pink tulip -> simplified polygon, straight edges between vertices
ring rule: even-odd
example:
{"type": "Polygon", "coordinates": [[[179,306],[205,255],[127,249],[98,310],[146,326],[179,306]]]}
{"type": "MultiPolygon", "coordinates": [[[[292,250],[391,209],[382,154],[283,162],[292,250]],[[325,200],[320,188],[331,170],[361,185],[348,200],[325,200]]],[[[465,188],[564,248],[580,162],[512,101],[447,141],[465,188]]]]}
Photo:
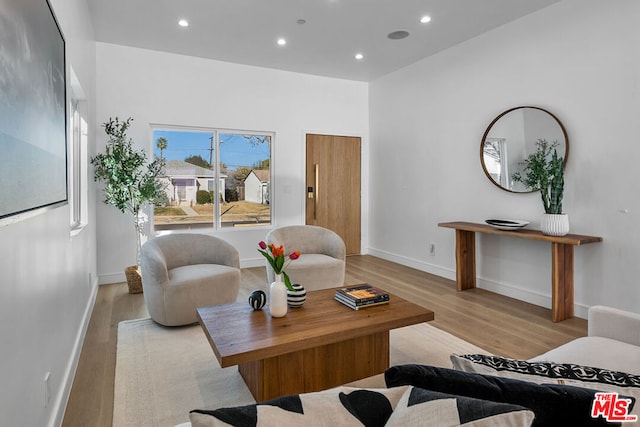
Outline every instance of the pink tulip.
{"type": "Polygon", "coordinates": [[[268,247],[267,246],[265,242],[264,241],[260,241],[259,243],[259,247],[264,250],[268,247]]]}
{"type": "Polygon", "coordinates": [[[295,260],[299,258],[300,254],[300,251],[295,251],[289,255],[289,257],[291,260],[295,260]]]}

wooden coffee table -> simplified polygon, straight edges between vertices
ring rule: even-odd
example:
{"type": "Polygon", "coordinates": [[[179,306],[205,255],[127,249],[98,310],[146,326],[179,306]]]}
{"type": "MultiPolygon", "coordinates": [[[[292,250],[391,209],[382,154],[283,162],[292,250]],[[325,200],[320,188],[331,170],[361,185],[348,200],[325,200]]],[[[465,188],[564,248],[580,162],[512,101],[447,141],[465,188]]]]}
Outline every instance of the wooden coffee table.
{"type": "Polygon", "coordinates": [[[260,402],[280,396],[323,390],[384,372],[389,366],[389,330],[433,320],[434,312],[391,294],[389,304],[358,310],[353,310],[334,300],[335,288],[308,292],[304,307],[289,310],[286,316],[281,318],[272,318],[269,313],[268,306],[255,312],[246,302],[199,308],[197,312],[202,327],[222,368],[236,365],[255,399],[260,402]]]}

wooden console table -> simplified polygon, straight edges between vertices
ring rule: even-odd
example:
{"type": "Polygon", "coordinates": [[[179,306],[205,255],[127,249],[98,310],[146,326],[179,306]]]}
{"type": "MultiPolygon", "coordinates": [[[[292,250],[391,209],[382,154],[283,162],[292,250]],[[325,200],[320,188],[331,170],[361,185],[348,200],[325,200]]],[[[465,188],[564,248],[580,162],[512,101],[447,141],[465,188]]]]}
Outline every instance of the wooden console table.
{"type": "Polygon", "coordinates": [[[554,236],[544,235],[541,231],[529,229],[509,230],[501,230],[485,224],[466,222],[448,222],[437,224],[441,227],[456,229],[456,272],[457,286],[459,291],[476,288],[475,237],[475,232],[503,235],[548,242],[552,244],[552,321],[557,322],[574,317],[574,261],[573,246],[603,241],[601,237],[571,234],[563,236],[554,236]]]}

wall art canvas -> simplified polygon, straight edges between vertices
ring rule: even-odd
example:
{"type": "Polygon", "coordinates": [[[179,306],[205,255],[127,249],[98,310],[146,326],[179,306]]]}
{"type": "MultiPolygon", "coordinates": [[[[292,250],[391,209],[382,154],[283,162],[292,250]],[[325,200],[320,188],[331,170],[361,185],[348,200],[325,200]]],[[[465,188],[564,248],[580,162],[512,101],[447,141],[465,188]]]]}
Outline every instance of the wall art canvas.
{"type": "Polygon", "coordinates": [[[0,220],[27,212],[60,205],[67,202],[67,133],[66,98],[65,42],[53,12],[47,0],[0,0],[0,220]]]}

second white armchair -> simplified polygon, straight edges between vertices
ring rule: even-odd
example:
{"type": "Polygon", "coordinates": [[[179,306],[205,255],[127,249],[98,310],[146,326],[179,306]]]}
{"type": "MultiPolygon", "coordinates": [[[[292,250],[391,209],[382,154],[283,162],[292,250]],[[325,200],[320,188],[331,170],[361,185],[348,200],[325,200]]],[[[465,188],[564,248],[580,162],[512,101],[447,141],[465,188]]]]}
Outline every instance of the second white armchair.
{"type": "MultiPolygon", "coordinates": [[[[281,227],[274,229],[267,234],[266,243],[278,246],[283,245],[286,254],[297,250],[301,252],[301,257],[290,263],[286,269],[292,283],[300,283],[307,291],[344,286],[346,259],[346,247],[341,237],[333,231],[322,227],[306,225],[297,225],[281,227]]],[[[275,280],[273,271],[267,263],[267,274],[269,283],[275,280]]]]}

